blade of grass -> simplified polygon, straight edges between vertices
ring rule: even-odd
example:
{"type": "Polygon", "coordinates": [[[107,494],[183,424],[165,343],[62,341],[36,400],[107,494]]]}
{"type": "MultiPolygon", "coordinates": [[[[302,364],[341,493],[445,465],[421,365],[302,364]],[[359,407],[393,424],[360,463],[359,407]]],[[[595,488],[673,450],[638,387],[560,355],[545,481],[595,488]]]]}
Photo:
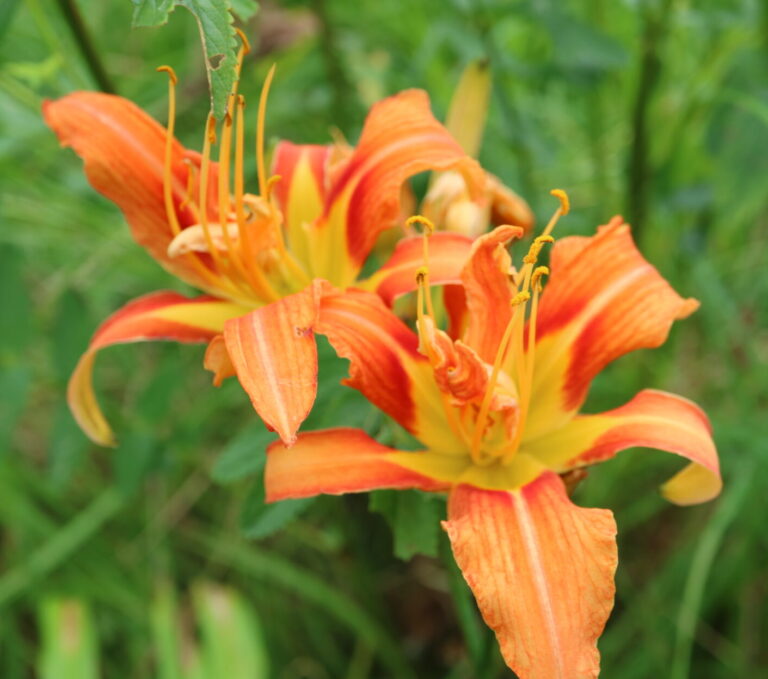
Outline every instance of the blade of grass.
{"type": "Polygon", "coordinates": [[[213,555],[229,568],[236,568],[254,577],[268,580],[272,585],[284,587],[309,602],[313,602],[351,630],[377,652],[381,660],[398,679],[416,679],[416,675],[403,656],[402,650],[390,637],[382,626],[349,598],[310,573],[273,554],[259,551],[243,543],[234,543],[224,538],[213,538],[197,531],[186,534],[205,557],[213,555]]]}
{"type": "Polygon", "coordinates": [[[687,679],[690,673],[691,655],[697,625],[704,600],[705,587],[716,555],[728,527],[736,517],[748,488],[754,479],[754,465],[743,465],[735,477],[735,481],[723,498],[712,519],[704,530],[691,559],[691,563],[677,620],[677,631],[670,679],[687,679]]]}
{"type": "Polygon", "coordinates": [[[0,580],[0,607],[32,585],[40,578],[54,570],[57,566],[102,527],[123,505],[123,497],[114,489],[108,488],[50,539],[32,554],[20,565],[6,573],[0,580]]]}

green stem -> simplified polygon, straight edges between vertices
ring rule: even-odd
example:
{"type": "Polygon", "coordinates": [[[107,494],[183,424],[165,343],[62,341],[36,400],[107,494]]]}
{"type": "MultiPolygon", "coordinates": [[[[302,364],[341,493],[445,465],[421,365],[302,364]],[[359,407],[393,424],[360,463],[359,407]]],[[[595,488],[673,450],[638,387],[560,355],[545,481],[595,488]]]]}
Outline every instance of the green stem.
{"type": "Polygon", "coordinates": [[[108,93],[115,93],[116,90],[104,67],[92,41],[85,23],[74,0],[57,0],[63,16],[66,21],[94,80],[101,90],[108,93]]]}
{"type": "Polygon", "coordinates": [[[662,68],[660,49],[669,20],[673,0],[664,0],[658,11],[649,10],[644,14],[641,41],[641,60],[637,87],[632,108],[632,126],[633,134],[628,163],[626,179],[626,192],[627,212],[637,240],[641,238],[649,206],[650,150],[648,127],[649,109],[656,88],[660,79],[662,68]]]}

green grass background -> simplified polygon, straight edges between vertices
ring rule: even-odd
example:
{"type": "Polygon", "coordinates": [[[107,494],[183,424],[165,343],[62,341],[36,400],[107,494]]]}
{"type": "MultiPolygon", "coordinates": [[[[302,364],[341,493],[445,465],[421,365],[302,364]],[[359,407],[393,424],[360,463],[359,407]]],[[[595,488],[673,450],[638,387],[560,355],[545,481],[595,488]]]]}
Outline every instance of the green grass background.
{"type": "MultiPolygon", "coordinates": [[[[395,677],[490,679],[510,676],[453,566],[437,525],[442,502],[412,494],[377,494],[369,507],[367,497],[323,498],[264,507],[260,477],[266,433],[235,382],[215,390],[201,367],[202,348],[157,344],[111,348],[99,359],[96,378],[100,396],[122,442],[116,450],[97,449],[78,430],[64,405],[65,380],[98,322],[131,297],[164,287],[183,290],[133,243],[117,209],[88,188],[75,154],[62,150],[39,116],[41,99],[97,86],[54,0],[4,0],[0,5],[0,678],[93,677],[344,679],[395,677]]],[[[596,381],[586,410],[614,407],[645,386],[678,391],[703,405],[713,422],[726,484],[721,499],[698,508],[665,505],[656,488],[680,463],[661,453],[633,450],[594,470],[576,494],[577,503],[614,509],[620,530],[617,604],[600,643],[604,678],[732,679],[762,676],[768,666],[768,390],[768,210],[768,5],[758,0],[445,1],[399,2],[313,0],[267,4],[246,29],[256,48],[244,67],[242,88],[253,104],[269,65],[278,64],[268,115],[268,136],[303,142],[326,142],[333,126],[355,140],[368,105],[383,96],[414,85],[429,90],[436,115],[443,116],[462,67],[479,56],[491,59],[494,93],[480,161],[528,198],[542,221],[553,208],[549,188],[566,188],[574,208],[558,232],[587,234],[617,211],[633,222],[640,248],[682,294],[701,299],[701,311],[675,328],[666,346],[620,359],[596,381]]],[[[167,79],[153,70],[166,62],[179,72],[179,136],[198,148],[208,103],[196,24],[180,9],[163,29],[129,30],[131,3],[77,1],[96,52],[116,90],[164,120],[167,79]]],[[[324,347],[320,399],[307,428],[354,422],[390,438],[398,434],[353,393],[336,386],[346,367],[324,347]]]]}

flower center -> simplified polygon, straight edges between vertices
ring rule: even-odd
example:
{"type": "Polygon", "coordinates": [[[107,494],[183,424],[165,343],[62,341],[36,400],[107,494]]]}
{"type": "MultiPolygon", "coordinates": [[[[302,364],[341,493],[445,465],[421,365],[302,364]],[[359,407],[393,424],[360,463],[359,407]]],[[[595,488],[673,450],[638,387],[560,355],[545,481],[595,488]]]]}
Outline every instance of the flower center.
{"type": "MultiPolygon", "coordinates": [[[[563,190],[552,190],[552,194],[559,199],[560,204],[541,235],[535,238],[524,258],[521,270],[511,277],[513,288],[510,302],[513,311],[498,346],[492,367],[482,363],[477,355],[464,353],[463,362],[480,361],[485,380],[475,379],[478,390],[464,399],[456,399],[456,389],[449,389],[453,398],[445,393],[445,380],[442,374],[438,376],[436,359],[446,356],[446,350],[437,346],[434,313],[431,303],[428,273],[428,238],[432,230],[432,224],[423,217],[412,217],[409,223],[416,221],[424,223],[424,265],[417,274],[418,290],[418,328],[422,349],[430,360],[443,395],[446,414],[453,430],[466,444],[473,464],[487,466],[495,463],[510,464],[519,448],[530,405],[535,358],[536,326],[539,298],[543,288],[543,278],[549,274],[547,266],[536,266],[544,245],[554,242],[551,232],[559,219],[569,211],[568,197],[563,190]]],[[[459,374],[471,373],[469,366],[453,365],[447,370],[459,374]]],[[[452,344],[458,349],[466,346],[458,341],[452,344]]],[[[442,342],[450,342],[446,335],[442,342]]]]}

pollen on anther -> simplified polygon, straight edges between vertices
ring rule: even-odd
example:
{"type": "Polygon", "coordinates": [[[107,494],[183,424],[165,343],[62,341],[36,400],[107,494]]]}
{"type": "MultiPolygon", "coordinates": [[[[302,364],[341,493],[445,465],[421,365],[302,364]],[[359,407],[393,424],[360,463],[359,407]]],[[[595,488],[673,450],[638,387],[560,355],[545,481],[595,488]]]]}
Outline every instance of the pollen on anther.
{"type": "Polygon", "coordinates": [[[517,306],[524,303],[528,301],[531,297],[530,292],[526,291],[521,291],[514,296],[510,302],[510,306],[517,306]]]}
{"type": "Polygon", "coordinates": [[[544,276],[548,276],[551,272],[547,266],[538,266],[534,271],[531,278],[531,286],[535,291],[541,292],[542,286],[541,280],[544,276]]]}
{"type": "Polygon", "coordinates": [[[415,271],[415,276],[417,283],[423,282],[428,275],[429,272],[427,266],[421,266],[415,271]]]}
{"type": "Polygon", "coordinates": [[[570,203],[569,198],[567,194],[564,190],[560,189],[554,189],[550,191],[550,194],[557,198],[560,202],[562,215],[567,215],[570,210],[570,203]]]}

